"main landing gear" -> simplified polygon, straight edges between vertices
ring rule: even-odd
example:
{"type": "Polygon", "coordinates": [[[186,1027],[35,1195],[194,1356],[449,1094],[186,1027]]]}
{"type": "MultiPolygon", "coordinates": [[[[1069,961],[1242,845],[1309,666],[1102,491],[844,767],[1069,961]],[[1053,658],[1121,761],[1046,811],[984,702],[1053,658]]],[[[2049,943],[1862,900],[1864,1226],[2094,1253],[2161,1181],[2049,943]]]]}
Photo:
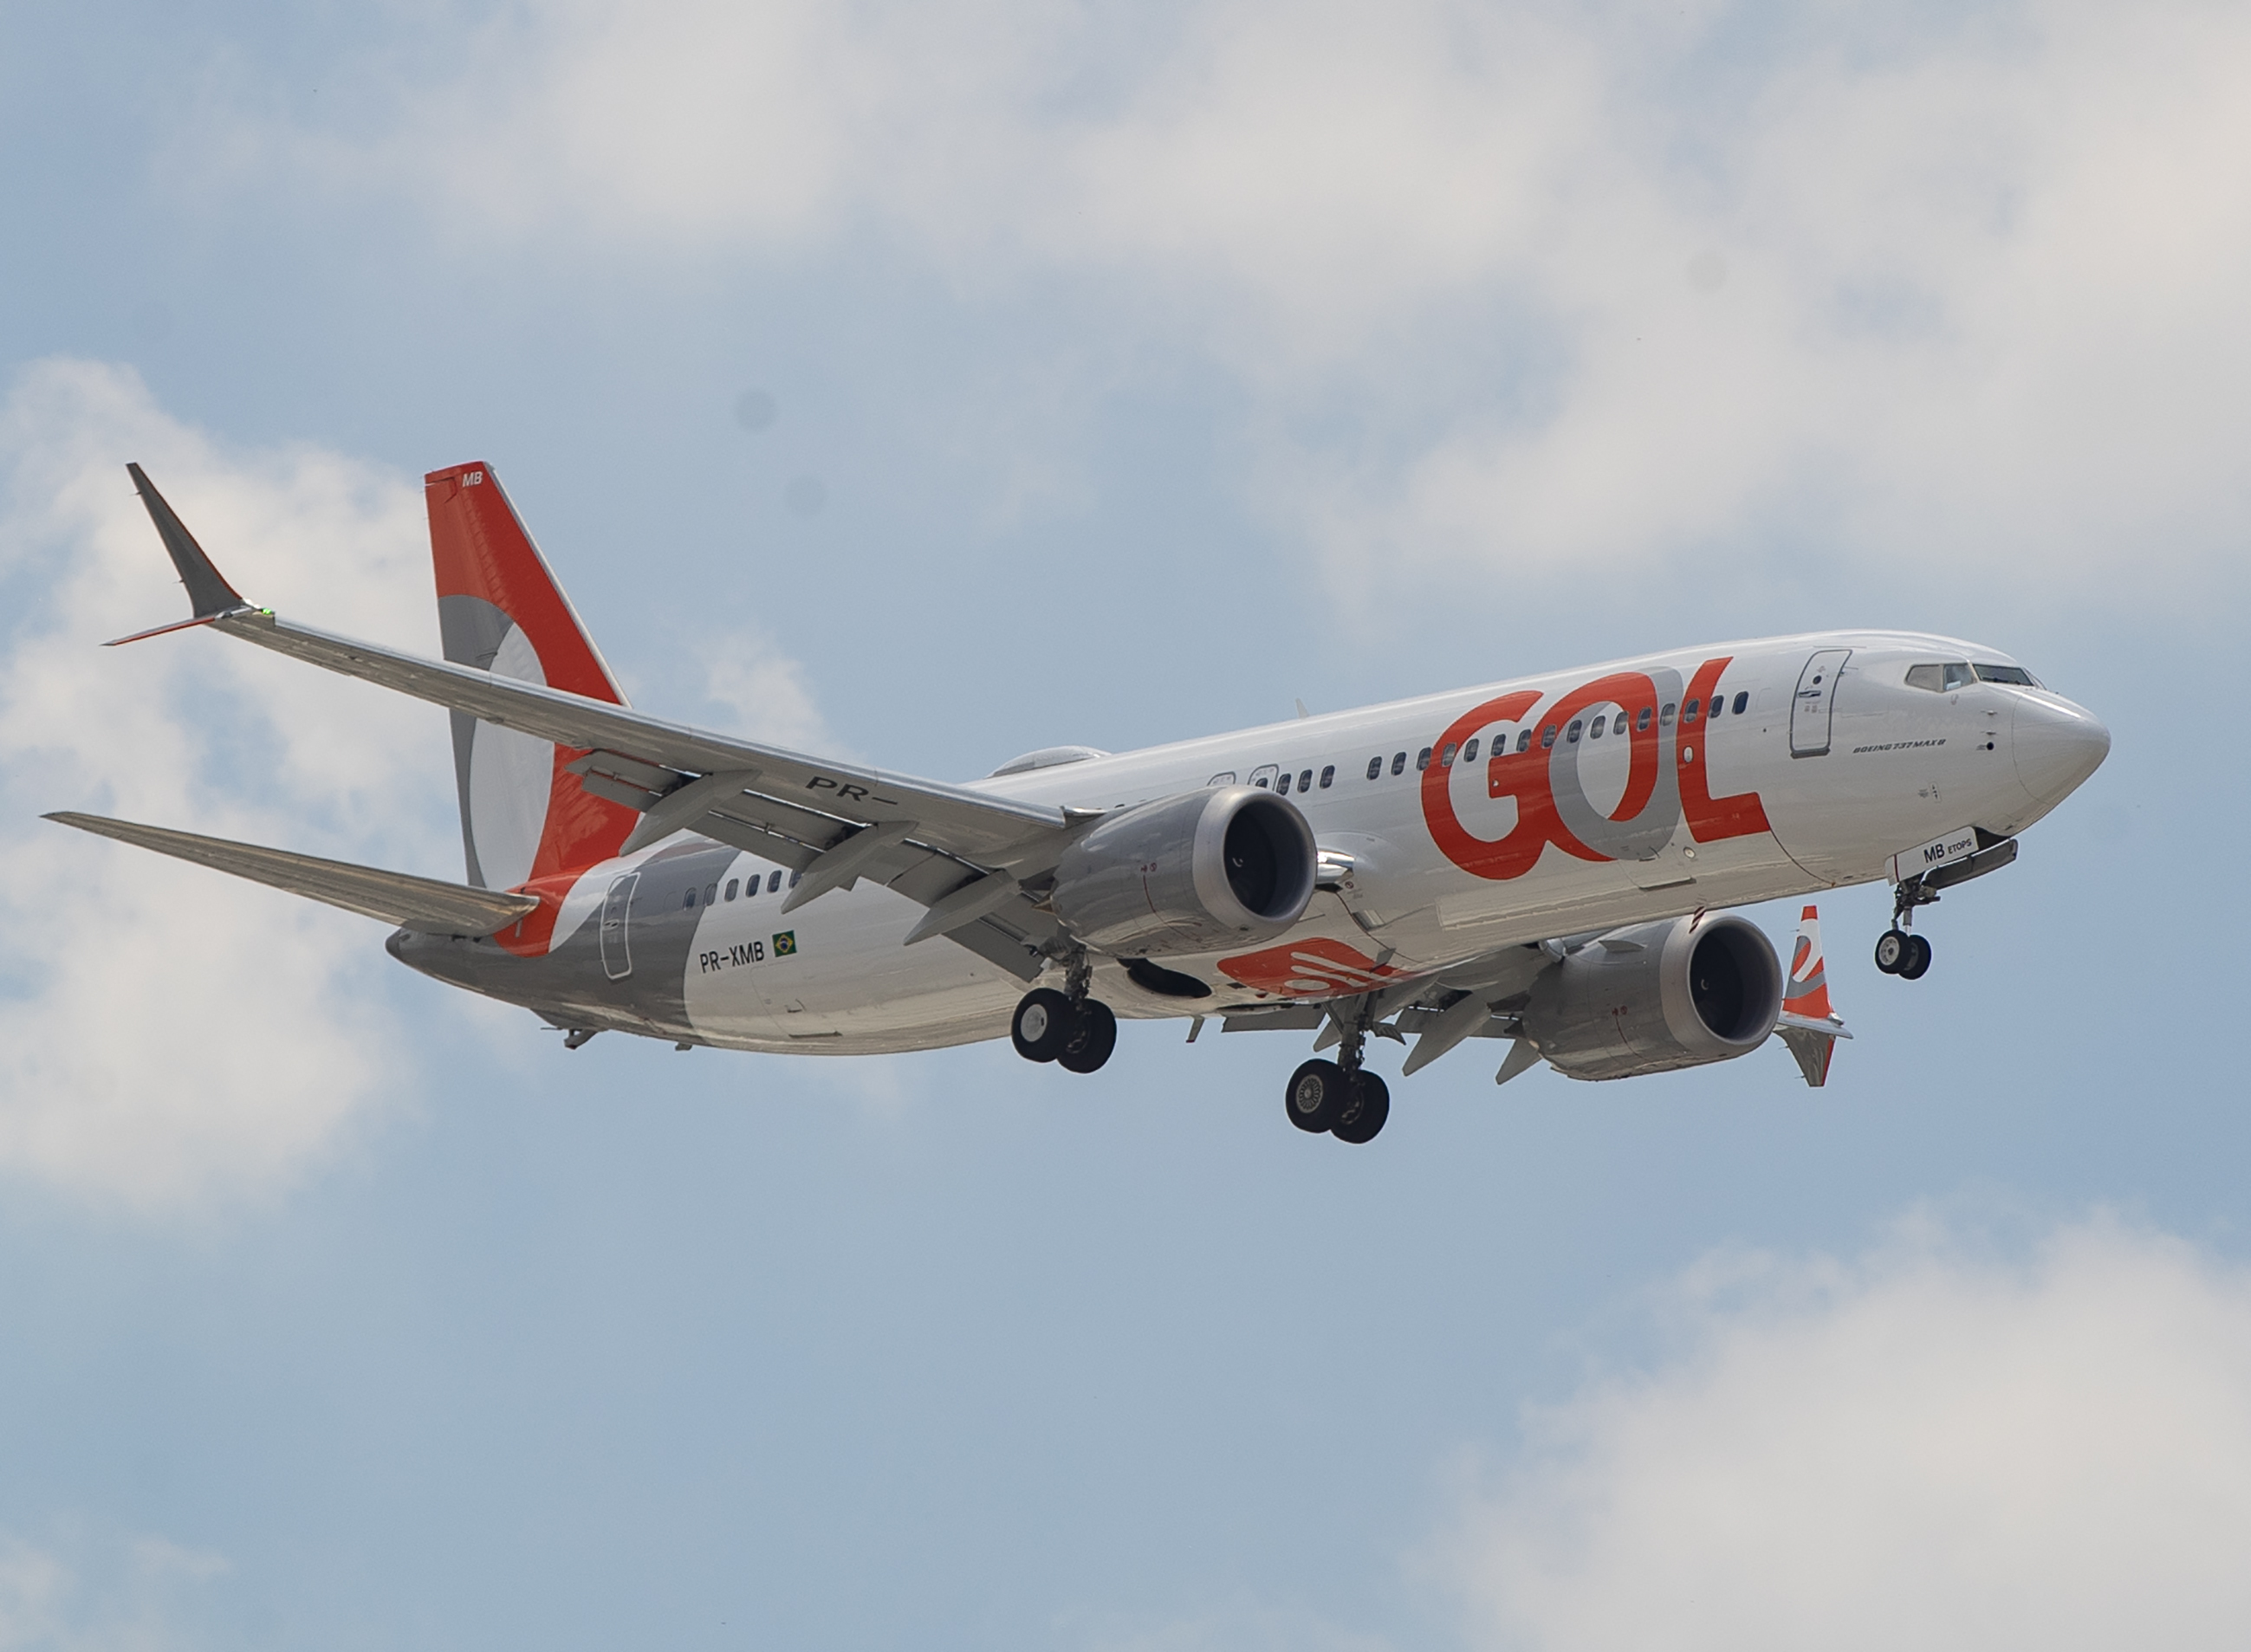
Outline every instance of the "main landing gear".
{"type": "Polygon", "coordinates": [[[1347,1143],[1361,1145],[1375,1139],[1389,1117],[1389,1089],[1379,1076],[1360,1065],[1365,1033],[1356,1026],[1344,1035],[1340,1062],[1318,1058],[1306,1061],[1291,1075],[1285,1093],[1285,1105],[1292,1124],[1309,1133],[1328,1133],[1347,1143]]]}
{"type": "Polygon", "coordinates": [[[1011,1038],[1017,1053],[1029,1061],[1054,1063],[1073,1073],[1090,1074],[1102,1068],[1113,1052],[1118,1036],[1115,1013],[1103,1003],[1084,996],[1084,984],[1075,983],[1080,989],[1076,1002],[1070,993],[1048,988],[1035,988],[1021,1000],[1012,1019],[1011,1038]]]}
{"type": "Polygon", "coordinates": [[[1937,902],[1938,891],[1928,888],[1920,875],[1902,880],[1895,889],[1893,926],[1879,938],[1874,950],[1874,961],[1880,971],[1910,980],[1920,978],[1929,968],[1933,954],[1929,940],[1909,931],[1915,909],[1937,902]]]}

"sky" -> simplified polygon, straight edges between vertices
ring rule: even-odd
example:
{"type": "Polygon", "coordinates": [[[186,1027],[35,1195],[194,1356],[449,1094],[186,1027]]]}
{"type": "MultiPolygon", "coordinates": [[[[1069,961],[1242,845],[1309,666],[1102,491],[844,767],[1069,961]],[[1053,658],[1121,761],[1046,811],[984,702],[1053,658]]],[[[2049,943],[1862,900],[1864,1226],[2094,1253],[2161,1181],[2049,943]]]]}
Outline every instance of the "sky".
{"type": "Polygon", "coordinates": [[[0,26],[0,1648],[958,1647],[1156,1652],[2240,1644],[2251,1609],[2251,1130],[2239,1066],[2248,771],[2220,735],[2241,705],[2251,545],[2251,16],[2224,3],[1152,3],[155,5],[17,0],[0,26]],[[662,715],[952,779],[1062,742],[1117,749],[1677,646],[1802,629],[1901,626],[1987,640],[2106,720],[2112,757],[2008,868],[1927,914],[1937,963],[1913,985],[1874,971],[1882,888],[1823,897],[1832,993],[1856,1035],[1815,1093],[1778,1046],[1717,1068],[1598,1087],[1536,1071],[1499,1090],[1472,1054],[1401,1082],[1382,1141],[1352,1152],[1286,1129],[1277,1093],[1302,1040],[1129,1025],[1103,1074],[1066,1083],[996,1045],[859,1062],[741,1056],[605,1038],[571,1054],[534,1020],[398,970],[373,924],[40,823],[83,808],[453,878],[461,862],[443,714],[196,633],[103,652],[180,602],[122,468],[141,461],[246,593],[309,623],[436,653],[419,476],[474,458],[495,467],[637,704],[662,715]]]}

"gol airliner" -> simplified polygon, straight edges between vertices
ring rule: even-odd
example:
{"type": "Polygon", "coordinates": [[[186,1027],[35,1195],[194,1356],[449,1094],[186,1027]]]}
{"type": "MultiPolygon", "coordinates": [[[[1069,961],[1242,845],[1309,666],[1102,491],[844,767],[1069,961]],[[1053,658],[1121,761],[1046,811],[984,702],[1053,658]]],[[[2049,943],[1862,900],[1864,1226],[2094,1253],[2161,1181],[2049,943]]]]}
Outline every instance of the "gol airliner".
{"type": "Polygon", "coordinates": [[[927,780],[680,725],[633,710],[487,464],[426,477],[443,662],[303,626],[241,598],[136,465],[128,468],[191,602],[191,618],[121,641],[197,626],[448,708],[468,873],[460,884],[73,812],[50,818],[389,922],[391,956],[433,978],[535,1011],[576,1047],[604,1030],[729,1049],[837,1054],[922,1049],[1008,1035],[1025,1058],[1087,1074],[1109,1060],[1120,1017],[1317,1034],[1285,1089],[1287,1116],[1299,1130],[1366,1143],[1389,1117],[1389,1087],[1365,1062],[1371,1037],[1413,1041],[1407,1075],[1479,1038],[1503,1041],[1499,1082],[1543,1061],[1573,1079],[1616,1079],[1740,1058],[1778,1035],[1817,1086],[1845,1029],[1827,997],[1815,907],[1808,905],[1787,969],[1762,930],[1727,908],[1885,879],[1895,902],[1875,959],[1886,974],[1919,978],[1932,955],[1913,917],[1946,889],[2011,864],[2022,833],[2085,781],[2109,749],[2105,727],[1998,649],[1930,634],[1844,631],[1696,647],[1116,754],[1074,745],[1029,752],[968,785],[927,780]]]}

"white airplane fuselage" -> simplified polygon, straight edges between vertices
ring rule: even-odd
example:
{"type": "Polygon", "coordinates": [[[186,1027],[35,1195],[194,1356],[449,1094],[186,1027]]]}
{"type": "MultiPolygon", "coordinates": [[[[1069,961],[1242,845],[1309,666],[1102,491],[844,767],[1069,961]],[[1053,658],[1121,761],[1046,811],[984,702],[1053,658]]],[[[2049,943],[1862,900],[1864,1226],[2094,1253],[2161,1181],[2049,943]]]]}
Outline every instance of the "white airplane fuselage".
{"type": "MultiPolygon", "coordinates": [[[[1095,962],[1098,994],[1126,1019],[1208,1015],[1362,991],[1395,971],[1423,971],[1508,947],[1895,876],[1894,858],[1957,833],[2010,839],[2049,812],[2101,763],[2109,736],[2089,713],[2038,685],[1979,680],[1968,667],[2015,667],[2011,655],[1957,639],[1905,632],[1840,631],[1679,651],[1007,774],[973,783],[980,792],[1088,811],[1113,811],[1231,780],[1281,790],[1307,820],[1324,857],[1321,885],[1299,923],[1278,941],[1158,959],[1166,990],[1150,990],[1112,957],[1095,962]]],[[[748,1050],[852,1054],[934,1047],[1005,1035],[1025,981],[944,937],[902,944],[925,908],[874,881],[830,891],[783,915],[791,874],[781,863],[685,833],[568,874],[551,938],[520,954],[502,937],[469,940],[400,932],[391,950],[417,969],[575,1025],[748,1050]]]]}

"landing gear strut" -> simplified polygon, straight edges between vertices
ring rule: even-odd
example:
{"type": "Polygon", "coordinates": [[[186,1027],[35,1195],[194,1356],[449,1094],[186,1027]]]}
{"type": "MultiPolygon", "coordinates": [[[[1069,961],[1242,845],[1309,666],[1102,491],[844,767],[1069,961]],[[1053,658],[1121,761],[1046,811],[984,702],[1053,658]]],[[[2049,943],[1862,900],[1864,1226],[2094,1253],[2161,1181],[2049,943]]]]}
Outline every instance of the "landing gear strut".
{"type": "Polygon", "coordinates": [[[1940,897],[1936,890],[1927,887],[1922,875],[1904,879],[1896,887],[1893,925],[1877,942],[1874,958],[1880,971],[1911,980],[1920,978],[1930,966],[1933,948],[1926,938],[1909,932],[1915,908],[1936,902],[1940,897]]]}

